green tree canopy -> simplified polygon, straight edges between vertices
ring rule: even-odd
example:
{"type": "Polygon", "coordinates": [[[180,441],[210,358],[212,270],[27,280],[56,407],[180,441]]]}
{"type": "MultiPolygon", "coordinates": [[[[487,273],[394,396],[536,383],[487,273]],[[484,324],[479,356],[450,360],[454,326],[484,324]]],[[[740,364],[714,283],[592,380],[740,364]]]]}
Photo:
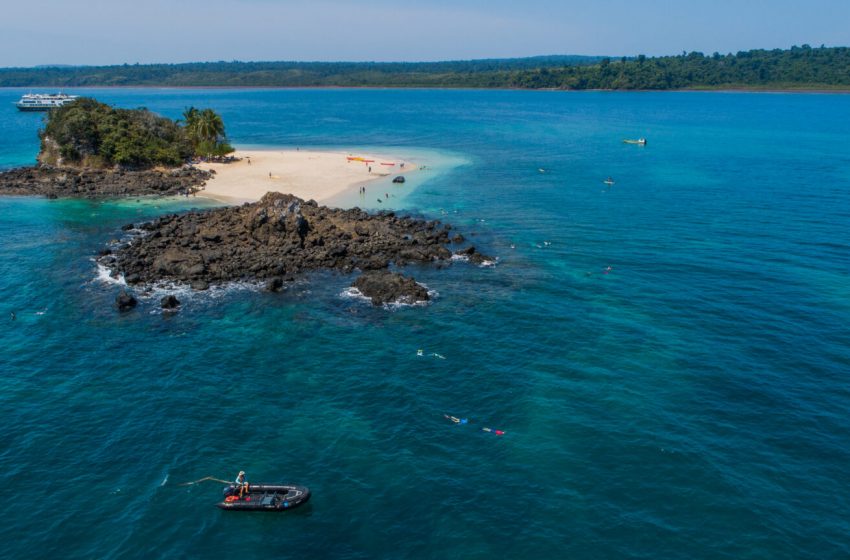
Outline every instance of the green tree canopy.
{"type": "Polygon", "coordinates": [[[144,168],[181,165],[194,155],[222,155],[232,151],[224,136],[224,125],[220,116],[211,109],[199,110],[191,108],[184,115],[184,126],[142,108],[133,110],[114,108],[90,98],[81,98],[49,113],[44,127],[39,133],[42,147],[40,159],[44,162],[100,167],[107,166],[119,166],[131,168],[144,168]]]}

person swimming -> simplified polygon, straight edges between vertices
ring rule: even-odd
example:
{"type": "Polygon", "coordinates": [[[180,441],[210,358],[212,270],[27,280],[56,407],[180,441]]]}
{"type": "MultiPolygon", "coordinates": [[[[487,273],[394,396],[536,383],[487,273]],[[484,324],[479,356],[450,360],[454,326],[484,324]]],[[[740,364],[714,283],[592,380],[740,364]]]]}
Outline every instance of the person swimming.
{"type": "Polygon", "coordinates": [[[445,418],[451,420],[453,423],[458,424],[466,424],[468,423],[468,419],[464,418],[463,419],[453,416],[445,414],[444,415],[445,418]]]}

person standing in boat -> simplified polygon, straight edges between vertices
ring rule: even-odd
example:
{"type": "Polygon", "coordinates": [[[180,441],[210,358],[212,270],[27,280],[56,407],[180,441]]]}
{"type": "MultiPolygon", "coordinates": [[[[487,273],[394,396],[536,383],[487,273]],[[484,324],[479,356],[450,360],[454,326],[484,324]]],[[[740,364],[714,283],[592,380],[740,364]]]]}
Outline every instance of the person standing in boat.
{"type": "Polygon", "coordinates": [[[242,498],[244,493],[249,493],[249,484],[246,479],[245,472],[241,470],[235,480],[235,484],[239,487],[239,495],[240,499],[242,498]]]}

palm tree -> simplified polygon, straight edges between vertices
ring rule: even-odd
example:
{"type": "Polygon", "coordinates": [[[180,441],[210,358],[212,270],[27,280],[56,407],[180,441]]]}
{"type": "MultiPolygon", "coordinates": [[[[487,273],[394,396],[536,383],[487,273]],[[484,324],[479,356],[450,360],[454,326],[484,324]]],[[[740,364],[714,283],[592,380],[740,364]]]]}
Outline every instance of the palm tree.
{"type": "Polygon", "coordinates": [[[196,155],[202,155],[209,157],[216,155],[222,155],[234,151],[226,141],[225,127],[221,116],[211,109],[200,110],[194,107],[189,107],[183,113],[183,121],[187,136],[192,143],[196,155]]]}
{"type": "Polygon", "coordinates": [[[184,110],[181,120],[184,124],[187,134],[192,142],[196,143],[198,139],[197,136],[197,125],[200,112],[197,108],[191,106],[184,110]]]}
{"type": "Polygon", "coordinates": [[[199,114],[197,120],[197,134],[200,140],[215,143],[225,136],[225,130],[223,121],[220,115],[211,109],[204,109],[199,114]]]}

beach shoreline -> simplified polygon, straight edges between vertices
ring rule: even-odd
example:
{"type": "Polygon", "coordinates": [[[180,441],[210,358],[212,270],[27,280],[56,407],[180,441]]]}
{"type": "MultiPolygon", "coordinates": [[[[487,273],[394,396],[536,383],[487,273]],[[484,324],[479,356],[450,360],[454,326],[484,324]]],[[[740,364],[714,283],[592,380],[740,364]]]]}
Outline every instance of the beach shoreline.
{"type": "Polygon", "coordinates": [[[314,150],[262,148],[258,149],[239,149],[233,155],[237,160],[225,163],[205,162],[196,165],[200,169],[214,172],[213,176],[197,194],[223,203],[236,204],[259,201],[267,192],[277,192],[294,195],[305,200],[313,199],[320,203],[325,203],[355,189],[368,188],[369,184],[391,176],[406,175],[417,170],[417,164],[391,156],[334,150],[314,150]]]}

